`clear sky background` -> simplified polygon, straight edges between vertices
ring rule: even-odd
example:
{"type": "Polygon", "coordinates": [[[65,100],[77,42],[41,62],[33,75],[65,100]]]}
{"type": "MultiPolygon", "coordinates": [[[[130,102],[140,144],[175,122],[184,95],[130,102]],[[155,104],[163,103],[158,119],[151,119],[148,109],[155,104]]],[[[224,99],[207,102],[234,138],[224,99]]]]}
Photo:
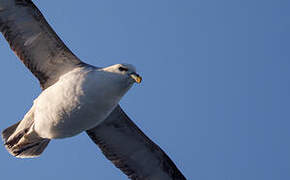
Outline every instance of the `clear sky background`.
{"type": "MultiPolygon", "coordinates": [[[[127,95],[122,99],[121,104],[137,125],[168,154],[188,179],[193,180],[288,180],[290,176],[290,122],[290,80],[290,0],[145,0],[101,0],[89,1],[49,0],[34,0],[36,4],[59,35],[73,52],[86,62],[98,66],[106,66],[122,62],[134,64],[144,80],[141,85],[135,85],[127,95]]],[[[26,179],[35,180],[68,179],[72,180],[87,179],[127,179],[124,175],[110,163],[84,133],[72,138],[52,141],[39,159],[16,159],[9,155],[2,144],[0,148],[0,157],[1,179],[26,179]]],[[[0,73],[1,88],[0,99],[1,114],[0,125],[1,130],[15,123],[23,117],[41,91],[37,81],[15,56],[1,35],[0,42],[0,56],[1,60],[0,73]]]]}

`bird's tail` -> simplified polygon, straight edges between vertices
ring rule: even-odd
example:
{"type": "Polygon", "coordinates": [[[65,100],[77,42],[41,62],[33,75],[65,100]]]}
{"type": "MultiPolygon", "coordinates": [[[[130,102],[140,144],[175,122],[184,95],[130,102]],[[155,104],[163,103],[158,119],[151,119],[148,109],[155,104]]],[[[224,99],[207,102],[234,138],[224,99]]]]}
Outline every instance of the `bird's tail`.
{"type": "Polygon", "coordinates": [[[48,139],[42,138],[35,133],[32,129],[31,127],[22,129],[20,131],[17,127],[21,124],[21,121],[9,127],[2,132],[2,137],[4,141],[6,149],[7,149],[10,154],[16,157],[21,158],[27,158],[38,157],[44,150],[47,146],[50,140],[48,139]]]}
{"type": "Polygon", "coordinates": [[[5,146],[9,153],[16,157],[21,158],[30,158],[40,156],[40,155],[44,150],[47,146],[50,141],[50,139],[43,138],[41,137],[35,132],[33,127],[34,123],[34,108],[32,107],[28,113],[24,116],[24,119],[13,125],[9,127],[2,132],[2,136],[5,146]]]}

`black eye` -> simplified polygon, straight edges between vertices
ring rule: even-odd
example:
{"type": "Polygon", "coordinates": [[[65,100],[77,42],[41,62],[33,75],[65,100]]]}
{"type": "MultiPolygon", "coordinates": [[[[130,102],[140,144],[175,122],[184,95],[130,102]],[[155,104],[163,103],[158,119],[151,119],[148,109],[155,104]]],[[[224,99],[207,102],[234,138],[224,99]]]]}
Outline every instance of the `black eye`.
{"type": "Polygon", "coordinates": [[[119,70],[122,71],[128,71],[128,69],[123,67],[119,67],[119,70]]]}

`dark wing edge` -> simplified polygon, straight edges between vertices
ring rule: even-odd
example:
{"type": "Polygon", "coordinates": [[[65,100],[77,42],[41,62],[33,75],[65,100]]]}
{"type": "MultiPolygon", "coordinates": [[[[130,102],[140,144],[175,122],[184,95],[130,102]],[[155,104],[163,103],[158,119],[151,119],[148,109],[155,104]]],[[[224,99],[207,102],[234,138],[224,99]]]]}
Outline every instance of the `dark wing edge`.
{"type": "Polygon", "coordinates": [[[49,25],[41,13],[31,0],[0,0],[0,30],[9,44],[11,48],[25,65],[38,79],[43,89],[45,89],[56,82],[60,76],[73,69],[78,66],[82,66],[86,63],[81,62],[67,47],[49,25]]]}
{"type": "Polygon", "coordinates": [[[96,127],[86,132],[96,145],[97,144],[105,156],[118,168],[131,179],[141,180],[146,179],[157,179],[161,180],[165,179],[184,180],[186,179],[178,169],[174,163],[162,149],[148,138],[130,119],[121,108],[118,105],[105,121],[96,127]]]}

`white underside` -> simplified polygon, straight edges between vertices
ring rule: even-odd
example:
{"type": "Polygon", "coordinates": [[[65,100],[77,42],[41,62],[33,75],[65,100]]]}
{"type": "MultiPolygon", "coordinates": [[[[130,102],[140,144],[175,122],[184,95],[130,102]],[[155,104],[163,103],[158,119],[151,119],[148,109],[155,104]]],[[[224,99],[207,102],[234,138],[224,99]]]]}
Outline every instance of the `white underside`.
{"type": "Polygon", "coordinates": [[[93,128],[104,120],[118,104],[121,98],[127,91],[131,87],[132,83],[122,76],[89,68],[78,68],[62,76],[59,81],[42,92],[34,102],[33,108],[34,110],[34,129],[40,137],[52,139],[55,138],[63,138],[73,136],[83,131],[93,128]]]}

